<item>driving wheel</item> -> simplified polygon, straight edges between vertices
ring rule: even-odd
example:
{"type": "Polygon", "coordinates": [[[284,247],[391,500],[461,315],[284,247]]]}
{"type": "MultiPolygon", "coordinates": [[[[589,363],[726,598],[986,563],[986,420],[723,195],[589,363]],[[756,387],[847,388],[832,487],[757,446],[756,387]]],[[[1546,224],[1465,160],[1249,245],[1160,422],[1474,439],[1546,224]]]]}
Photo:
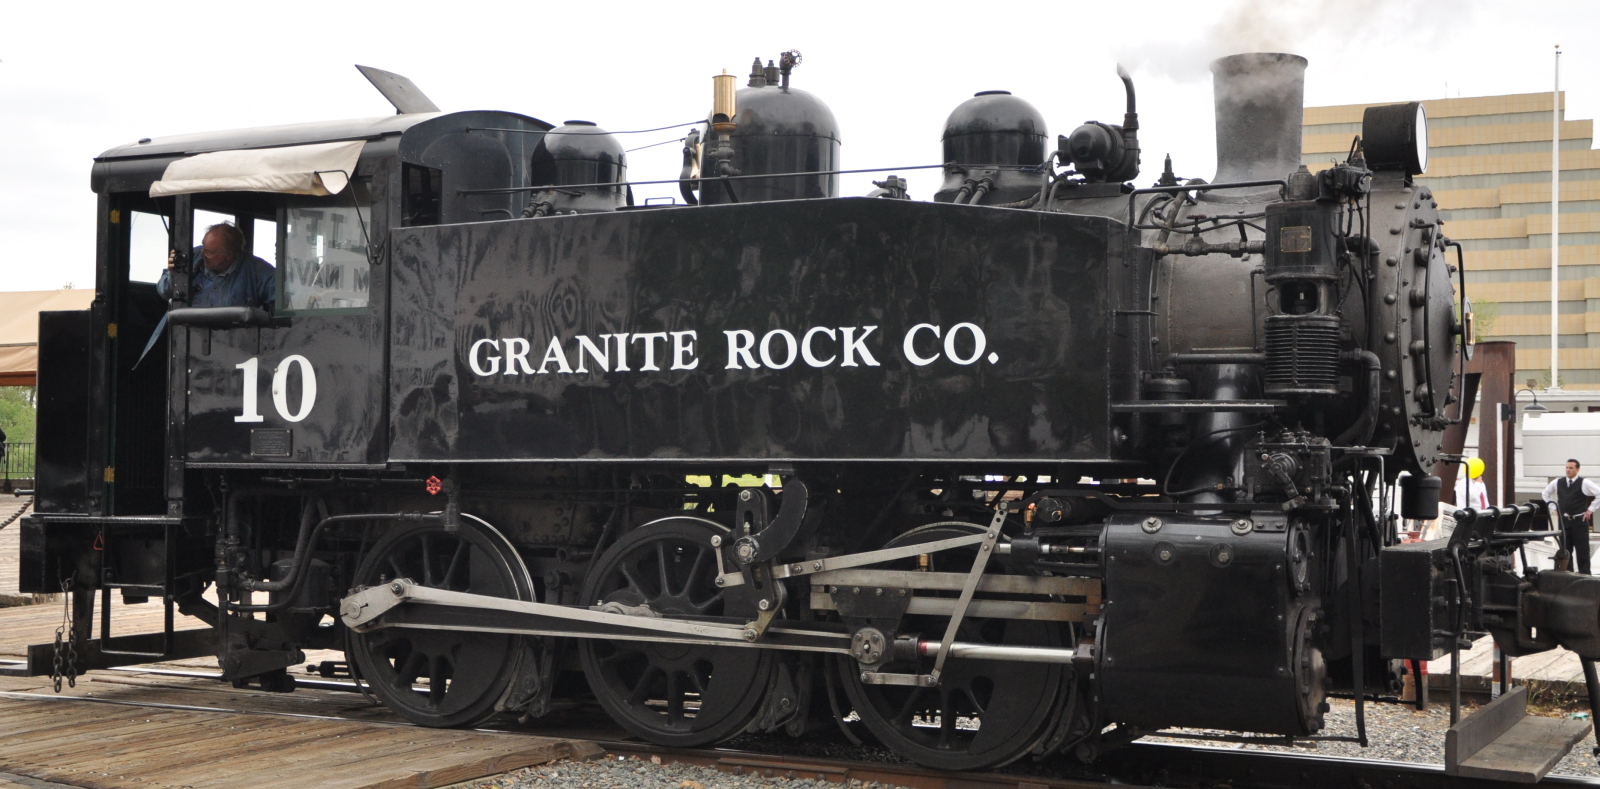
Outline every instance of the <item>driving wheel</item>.
{"type": "MultiPolygon", "coordinates": [[[[754,715],[770,681],[774,664],[765,649],[641,641],[584,639],[579,646],[583,668],[594,695],[611,717],[631,732],[652,743],[674,747],[693,747],[714,743],[740,732],[754,715]]],[[[643,526],[625,535],[600,557],[586,579],[581,599],[590,605],[616,604],[645,616],[719,616],[753,620],[758,610],[742,586],[723,590],[716,585],[717,561],[711,538],[727,531],[712,522],[691,518],[669,518],[643,526]]]]}
{"type": "MultiPolygon", "coordinates": [[[[937,687],[865,684],[856,660],[841,656],[837,663],[846,691],[860,719],[885,746],[920,764],[942,770],[971,770],[1001,765],[1022,756],[1045,732],[1064,686],[1065,668],[1057,664],[947,658],[937,687]]],[[[1062,624],[1048,621],[977,618],[969,615],[963,618],[955,640],[1009,646],[1060,647],[1062,624]]],[[[960,523],[942,523],[917,528],[895,538],[885,548],[934,541],[983,532],[982,526],[960,523]]],[[[974,546],[930,554],[933,571],[967,573],[977,552],[974,546]]],[[[921,632],[924,638],[942,638],[949,617],[915,615],[902,619],[901,632],[921,632]]],[[[886,673],[930,674],[935,659],[931,657],[894,661],[879,668],[886,673]]],[[[891,569],[917,570],[915,559],[891,563],[891,569]]],[[[989,573],[1005,572],[999,562],[990,562],[989,573]]]]}
{"type": "MultiPolygon", "coordinates": [[[[386,706],[414,724],[432,727],[472,726],[492,716],[517,673],[524,649],[522,636],[391,626],[351,635],[349,656],[364,679],[386,706]]],[[[528,601],[534,598],[527,571],[509,543],[493,529],[472,519],[464,519],[457,531],[447,532],[442,524],[427,522],[400,523],[382,536],[360,562],[355,583],[374,587],[403,577],[424,587],[528,601]]]]}

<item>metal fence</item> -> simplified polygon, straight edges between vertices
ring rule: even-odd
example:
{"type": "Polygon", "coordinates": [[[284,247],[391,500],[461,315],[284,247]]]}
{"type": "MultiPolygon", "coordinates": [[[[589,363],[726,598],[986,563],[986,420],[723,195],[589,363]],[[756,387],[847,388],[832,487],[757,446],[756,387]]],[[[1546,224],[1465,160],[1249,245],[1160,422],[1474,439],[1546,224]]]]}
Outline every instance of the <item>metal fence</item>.
{"type": "Polygon", "coordinates": [[[30,480],[34,479],[35,457],[35,442],[4,442],[4,454],[0,461],[0,479],[8,483],[13,480],[30,480]]]}

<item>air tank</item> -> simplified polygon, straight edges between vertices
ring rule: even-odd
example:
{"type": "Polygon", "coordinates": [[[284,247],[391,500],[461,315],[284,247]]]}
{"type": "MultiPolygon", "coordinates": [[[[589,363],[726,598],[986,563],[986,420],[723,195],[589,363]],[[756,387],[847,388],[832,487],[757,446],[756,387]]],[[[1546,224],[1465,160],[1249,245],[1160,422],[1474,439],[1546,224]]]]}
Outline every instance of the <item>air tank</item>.
{"type": "Polygon", "coordinates": [[[544,135],[533,151],[530,169],[530,186],[577,187],[534,191],[524,216],[610,211],[629,204],[630,196],[626,181],[626,159],[622,146],[615,136],[590,121],[569,120],[544,135]],[[580,185],[618,182],[618,186],[582,186],[580,185]]]}
{"type": "Polygon", "coordinates": [[[956,107],[947,119],[942,138],[946,173],[944,183],[935,196],[935,201],[991,205],[1025,200],[1035,197],[1045,185],[1046,175],[1042,166],[1046,157],[1048,133],[1044,117],[1030,103],[1003,90],[982,91],[956,107]]]}
{"type": "Polygon", "coordinates": [[[819,173],[815,175],[777,178],[740,178],[727,181],[734,194],[731,200],[726,187],[714,177],[718,167],[712,156],[718,132],[708,130],[702,154],[699,199],[701,204],[837,197],[840,177],[830,172],[840,169],[840,134],[832,110],[820,99],[806,91],[788,86],[790,70],[799,60],[786,58],[781,81],[776,84],[779,67],[762,68],[757,58],[747,87],[736,91],[731,165],[737,174],[745,176],[787,173],[819,173]]]}

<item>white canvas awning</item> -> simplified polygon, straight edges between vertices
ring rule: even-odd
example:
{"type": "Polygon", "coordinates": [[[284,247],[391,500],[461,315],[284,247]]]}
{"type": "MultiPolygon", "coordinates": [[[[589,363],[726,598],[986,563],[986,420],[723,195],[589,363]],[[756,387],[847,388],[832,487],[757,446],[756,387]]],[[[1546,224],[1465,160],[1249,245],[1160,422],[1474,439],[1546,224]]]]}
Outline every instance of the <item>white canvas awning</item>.
{"type": "Polygon", "coordinates": [[[36,382],[39,316],[40,311],[72,311],[89,309],[95,296],[94,289],[65,289],[46,291],[0,292],[0,386],[33,386],[36,382]]]}
{"type": "Polygon", "coordinates": [[[365,143],[360,140],[284,147],[222,151],[191,156],[174,162],[167,167],[161,180],[152,185],[149,196],[155,197],[202,192],[247,191],[313,195],[330,195],[342,191],[354,171],[365,143]]]}

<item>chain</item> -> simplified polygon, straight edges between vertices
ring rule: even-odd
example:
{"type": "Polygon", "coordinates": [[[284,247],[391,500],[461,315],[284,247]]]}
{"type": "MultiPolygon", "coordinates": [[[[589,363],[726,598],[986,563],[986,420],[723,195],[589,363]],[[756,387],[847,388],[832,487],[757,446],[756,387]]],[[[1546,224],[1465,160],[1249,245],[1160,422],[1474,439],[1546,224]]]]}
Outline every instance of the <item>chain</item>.
{"type": "Polygon", "coordinates": [[[61,692],[64,678],[68,687],[74,687],[77,674],[76,664],[78,659],[76,630],[73,626],[72,607],[72,595],[70,591],[70,579],[65,579],[61,584],[64,603],[62,623],[56,630],[55,635],[51,678],[55,692],[61,692]]]}
{"type": "Polygon", "coordinates": [[[33,505],[34,499],[30,497],[20,508],[3,522],[0,522],[0,530],[14,522],[25,514],[29,508],[33,505]]]}

